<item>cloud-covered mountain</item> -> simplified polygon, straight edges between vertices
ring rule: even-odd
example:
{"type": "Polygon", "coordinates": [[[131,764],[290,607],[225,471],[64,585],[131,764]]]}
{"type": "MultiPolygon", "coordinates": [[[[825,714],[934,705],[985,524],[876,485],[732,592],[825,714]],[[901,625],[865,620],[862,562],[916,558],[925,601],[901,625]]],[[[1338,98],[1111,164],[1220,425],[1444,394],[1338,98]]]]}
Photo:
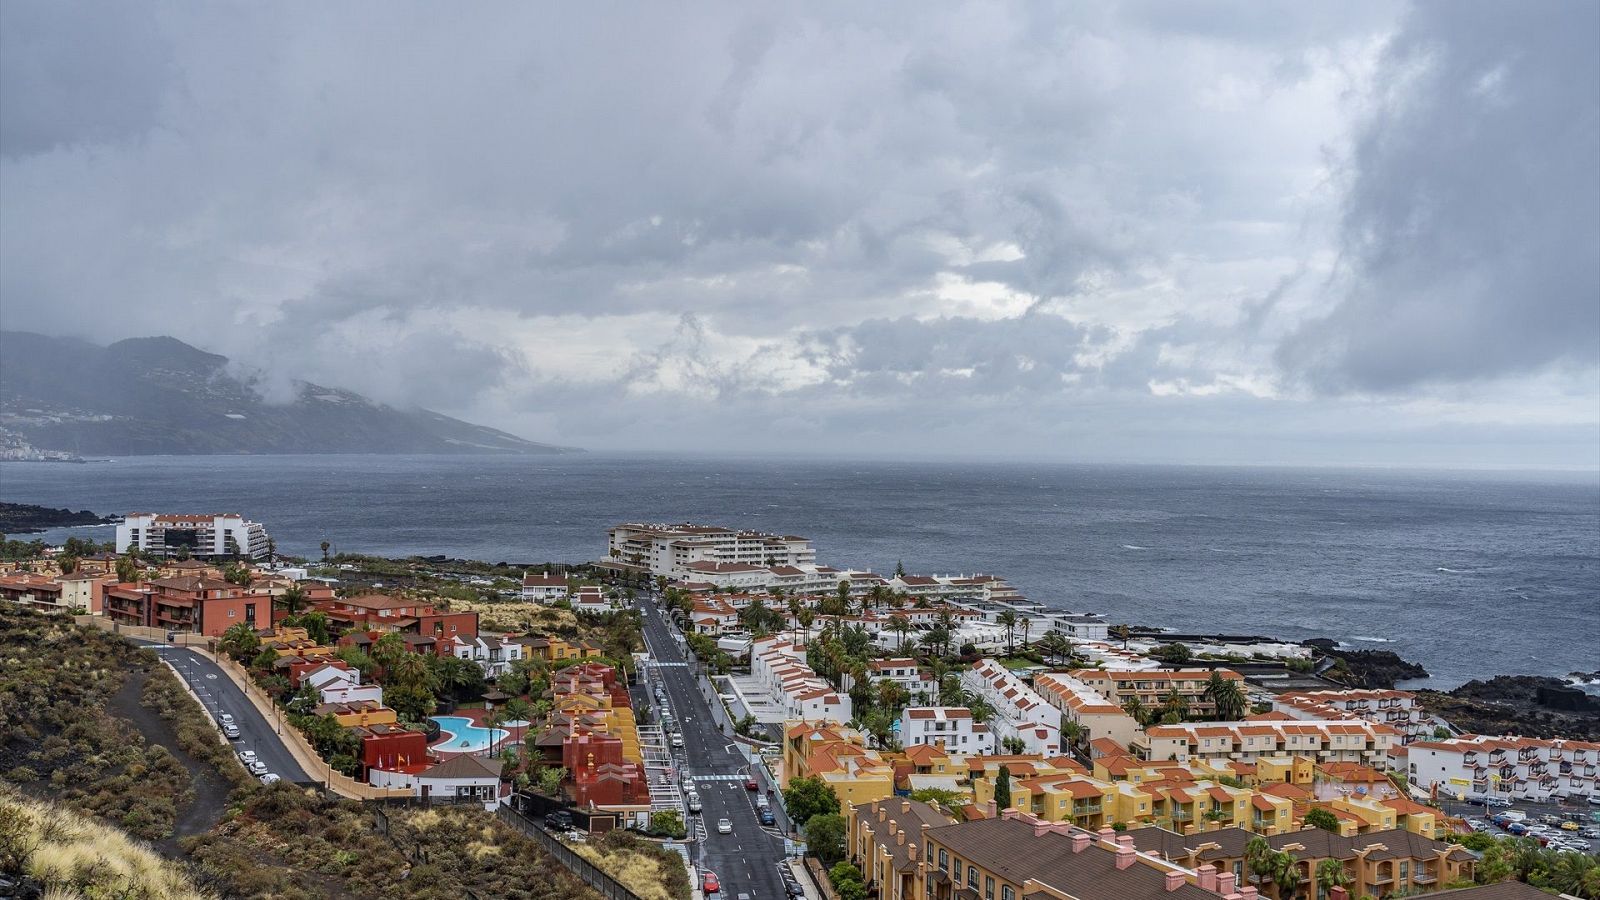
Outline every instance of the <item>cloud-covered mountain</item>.
{"type": "Polygon", "coordinates": [[[291,393],[275,403],[266,399],[249,376],[230,366],[229,360],[168,337],[132,338],[103,347],[79,340],[8,331],[0,333],[0,428],[21,436],[35,447],[95,455],[346,452],[401,453],[558,453],[566,448],[528,441],[506,432],[454,419],[425,409],[396,409],[344,389],[294,381],[291,393]]]}

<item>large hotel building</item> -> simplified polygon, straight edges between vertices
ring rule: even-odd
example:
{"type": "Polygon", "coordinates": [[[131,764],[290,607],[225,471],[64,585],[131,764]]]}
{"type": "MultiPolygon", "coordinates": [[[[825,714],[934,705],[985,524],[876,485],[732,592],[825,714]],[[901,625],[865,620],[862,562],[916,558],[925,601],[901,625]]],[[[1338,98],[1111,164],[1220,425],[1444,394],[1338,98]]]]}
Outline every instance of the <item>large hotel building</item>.
{"type": "Polygon", "coordinates": [[[165,514],[131,513],[116,528],[116,550],[120,555],[136,548],[141,554],[159,557],[172,557],[187,554],[194,558],[235,558],[264,559],[268,554],[268,534],[261,524],[247,520],[237,514],[165,514]]]}

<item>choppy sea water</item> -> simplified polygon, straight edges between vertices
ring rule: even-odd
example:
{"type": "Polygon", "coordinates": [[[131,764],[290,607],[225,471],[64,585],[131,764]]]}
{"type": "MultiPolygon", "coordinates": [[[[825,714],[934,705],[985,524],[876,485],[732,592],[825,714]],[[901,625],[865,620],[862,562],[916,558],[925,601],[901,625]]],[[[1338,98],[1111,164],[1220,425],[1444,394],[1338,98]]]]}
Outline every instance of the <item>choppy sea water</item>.
{"type": "MultiPolygon", "coordinates": [[[[252,457],[138,457],[85,465],[0,463],[0,499],[109,512],[182,510],[240,512],[266,523],[284,552],[315,556],[323,539],[344,550],[390,555],[439,553],[495,561],[585,561],[604,554],[606,526],[628,520],[713,522],[810,536],[826,563],[891,571],[900,560],[910,572],[998,572],[1035,600],[1133,623],[1291,638],[1334,637],[1353,647],[1389,649],[1426,666],[1439,688],[1497,673],[1553,674],[1600,669],[1600,480],[1591,474],[1511,474],[1015,464],[851,462],[808,459],[724,459],[586,454],[531,458],[337,455],[252,457]]],[[[109,538],[109,529],[75,531],[109,538]]]]}

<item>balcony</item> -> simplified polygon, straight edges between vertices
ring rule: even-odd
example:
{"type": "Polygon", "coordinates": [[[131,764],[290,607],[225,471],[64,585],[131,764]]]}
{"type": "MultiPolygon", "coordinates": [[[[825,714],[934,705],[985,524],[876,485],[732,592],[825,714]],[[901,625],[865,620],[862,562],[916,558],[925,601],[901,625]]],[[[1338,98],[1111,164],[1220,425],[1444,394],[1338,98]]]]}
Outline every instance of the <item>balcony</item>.
{"type": "Polygon", "coordinates": [[[1100,814],[1103,810],[1101,801],[1097,800],[1091,801],[1075,801],[1073,805],[1073,812],[1074,816],[1090,815],[1100,814]]]}

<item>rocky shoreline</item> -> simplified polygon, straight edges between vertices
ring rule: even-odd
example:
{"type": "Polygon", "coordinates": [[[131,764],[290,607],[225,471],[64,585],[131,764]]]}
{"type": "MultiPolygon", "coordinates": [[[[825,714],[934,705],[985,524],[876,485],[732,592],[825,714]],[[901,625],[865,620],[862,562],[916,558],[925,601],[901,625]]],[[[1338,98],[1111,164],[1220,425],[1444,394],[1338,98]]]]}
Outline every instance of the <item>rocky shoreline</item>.
{"type": "Polygon", "coordinates": [[[57,509],[29,504],[0,502],[0,534],[12,535],[37,533],[56,528],[108,524],[120,521],[115,517],[98,515],[88,510],[73,511],[65,508],[57,509]]]}
{"type": "Polygon", "coordinates": [[[1322,677],[1354,688],[1393,689],[1396,682],[1431,677],[1421,665],[1405,660],[1391,650],[1342,650],[1335,640],[1318,638],[1303,642],[1325,656],[1336,661],[1333,667],[1322,673],[1322,677]]]}
{"type": "Polygon", "coordinates": [[[1600,699],[1558,678],[1544,676],[1502,675],[1484,680],[1474,680],[1449,692],[1425,690],[1416,691],[1419,700],[1427,710],[1444,718],[1465,732],[1483,734],[1509,734],[1545,738],[1563,738],[1600,741],[1600,699]]]}

